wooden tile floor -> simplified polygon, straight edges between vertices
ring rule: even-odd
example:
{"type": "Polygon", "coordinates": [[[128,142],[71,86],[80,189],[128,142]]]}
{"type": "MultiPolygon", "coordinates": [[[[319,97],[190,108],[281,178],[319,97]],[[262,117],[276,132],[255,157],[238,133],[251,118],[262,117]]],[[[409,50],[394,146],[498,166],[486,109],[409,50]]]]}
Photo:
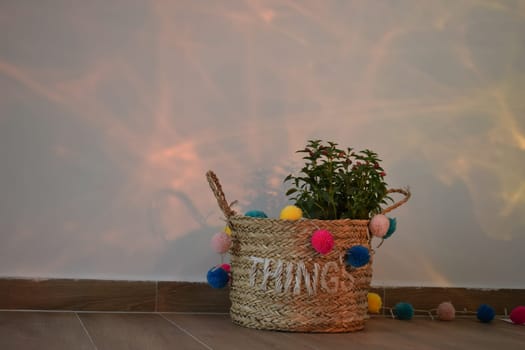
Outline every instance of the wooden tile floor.
{"type": "Polygon", "coordinates": [[[231,323],[227,314],[148,313],[115,313],[8,311],[0,311],[0,350],[18,349],[51,349],[55,350],[70,349],[109,349],[113,350],[128,349],[247,349],[251,350],[264,349],[398,349],[496,349],[500,350],[525,349],[525,326],[512,325],[498,319],[489,324],[480,323],[474,318],[459,318],[451,322],[432,321],[428,318],[415,318],[409,321],[400,321],[381,317],[369,319],[365,331],[342,334],[314,334],[261,331],[239,327],[231,323]]]}

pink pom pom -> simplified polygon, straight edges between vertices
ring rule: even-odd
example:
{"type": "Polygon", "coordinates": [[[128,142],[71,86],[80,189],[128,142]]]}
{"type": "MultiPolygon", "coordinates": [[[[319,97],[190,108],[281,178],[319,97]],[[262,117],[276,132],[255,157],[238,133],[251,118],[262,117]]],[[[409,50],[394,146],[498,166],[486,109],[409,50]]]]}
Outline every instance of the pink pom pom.
{"type": "Polygon", "coordinates": [[[378,214],[373,217],[372,218],[369,224],[369,228],[371,233],[375,236],[381,238],[387,233],[390,225],[390,223],[389,218],[382,214],[378,214]]]}
{"type": "Polygon", "coordinates": [[[525,324],[525,306],[518,306],[511,311],[510,318],[513,323],[518,324],[525,324]]]}
{"type": "Polygon", "coordinates": [[[438,306],[437,311],[437,315],[439,320],[446,321],[452,321],[455,317],[455,309],[451,302],[443,302],[438,306]]]}
{"type": "Polygon", "coordinates": [[[333,249],[334,243],[333,236],[329,231],[325,230],[318,230],[313,233],[311,240],[311,243],[314,249],[318,252],[323,255],[329,253],[333,249]]]}
{"type": "Polygon", "coordinates": [[[226,253],[229,249],[231,245],[231,238],[227,233],[223,232],[218,232],[212,237],[211,241],[211,245],[214,251],[221,254],[226,253]]]}
{"type": "Polygon", "coordinates": [[[231,268],[230,264],[224,263],[225,264],[221,264],[220,267],[224,269],[227,273],[230,273],[231,272],[231,268]]]}

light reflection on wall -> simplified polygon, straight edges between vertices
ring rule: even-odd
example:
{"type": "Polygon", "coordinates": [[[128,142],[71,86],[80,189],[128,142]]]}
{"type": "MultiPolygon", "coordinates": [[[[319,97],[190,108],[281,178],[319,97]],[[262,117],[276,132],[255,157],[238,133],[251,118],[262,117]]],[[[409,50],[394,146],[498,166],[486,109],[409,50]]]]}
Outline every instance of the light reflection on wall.
{"type": "Polygon", "coordinates": [[[376,254],[375,283],[498,286],[524,287],[523,281],[514,280],[524,262],[525,234],[525,101],[525,3],[456,1],[452,3],[405,1],[400,3],[347,1],[227,1],[76,2],[74,6],[59,0],[40,4],[36,2],[5,2],[0,5],[0,28],[5,35],[0,40],[0,159],[1,221],[0,276],[83,277],[202,280],[205,271],[219,259],[208,249],[209,236],[224,225],[219,211],[203,176],[211,168],[220,175],[229,200],[238,199],[240,211],[250,208],[263,209],[275,216],[285,203],[281,180],[300,163],[294,152],[310,138],[332,139],[343,145],[377,150],[385,161],[391,186],[411,185],[415,198],[397,212],[400,228],[395,240],[388,241],[376,254]],[[495,260],[481,269],[477,264],[488,256],[495,260]]]}

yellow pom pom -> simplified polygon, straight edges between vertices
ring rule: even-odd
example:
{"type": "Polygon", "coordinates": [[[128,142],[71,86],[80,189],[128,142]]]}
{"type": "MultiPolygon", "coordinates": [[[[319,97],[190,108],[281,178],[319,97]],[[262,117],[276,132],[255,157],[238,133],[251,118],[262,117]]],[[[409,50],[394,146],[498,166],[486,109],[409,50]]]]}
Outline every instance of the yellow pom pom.
{"type": "Polygon", "coordinates": [[[376,293],[374,293],[370,292],[369,294],[368,292],[368,311],[371,313],[379,313],[381,309],[382,305],[382,301],[380,296],[376,293]]]}
{"type": "Polygon", "coordinates": [[[289,205],[282,209],[282,210],[280,214],[280,219],[287,220],[298,220],[302,218],[302,210],[298,207],[293,205],[289,205]]]}
{"type": "Polygon", "coordinates": [[[231,236],[231,232],[232,233],[230,228],[229,226],[225,226],[224,230],[223,228],[223,232],[224,232],[229,235],[231,236]]]}

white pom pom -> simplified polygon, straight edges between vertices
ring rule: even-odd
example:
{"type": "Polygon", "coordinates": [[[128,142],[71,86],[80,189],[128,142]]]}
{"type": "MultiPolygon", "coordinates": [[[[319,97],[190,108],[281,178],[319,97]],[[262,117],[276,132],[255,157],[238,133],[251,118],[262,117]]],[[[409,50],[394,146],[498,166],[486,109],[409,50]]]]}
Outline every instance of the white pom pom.
{"type": "Polygon", "coordinates": [[[443,302],[438,306],[437,311],[437,315],[440,320],[445,321],[450,321],[454,319],[455,317],[455,309],[451,302],[443,302]]]}
{"type": "Polygon", "coordinates": [[[381,214],[380,214],[373,216],[369,224],[369,228],[371,233],[375,236],[381,238],[388,232],[389,227],[390,223],[388,218],[385,215],[381,214]]]}
{"type": "Polygon", "coordinates": [[[227,252],[229,249],[231,245],[231,238],[227,233],[223,232],[218,232],[212,237],[211,241],[211,245],[215,252],[222,254],[227,252]]]}

